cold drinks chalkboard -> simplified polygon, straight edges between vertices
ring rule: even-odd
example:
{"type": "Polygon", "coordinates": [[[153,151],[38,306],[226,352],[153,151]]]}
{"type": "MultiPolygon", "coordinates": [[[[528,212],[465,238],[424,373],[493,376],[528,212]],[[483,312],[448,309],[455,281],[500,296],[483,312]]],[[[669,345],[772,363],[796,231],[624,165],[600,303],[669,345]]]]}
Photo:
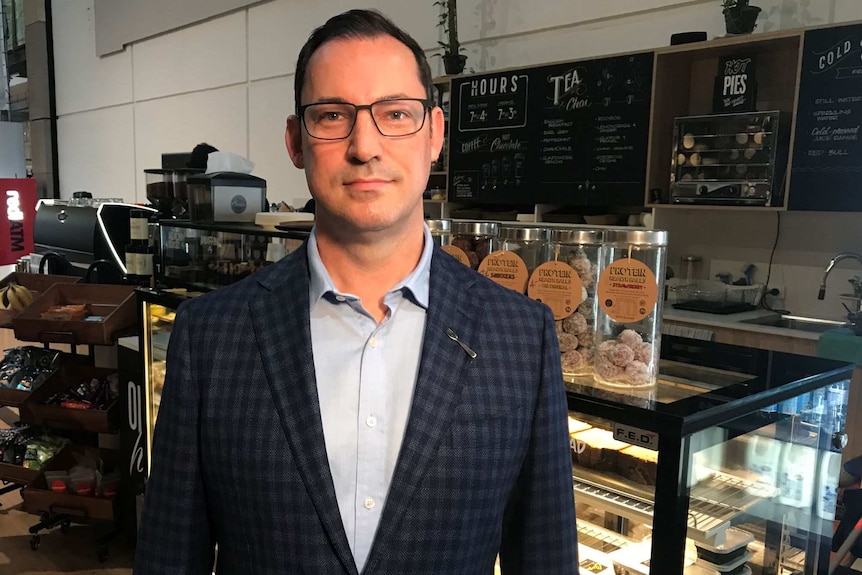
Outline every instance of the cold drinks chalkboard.
{"type": "Polygon", "coordinates": [[[449,201],[513,204],[522,203],[545,203],[586,206],[640,206],[644,199],[653,58],[652,52],[594,60],[574,62],[459,78],[453,81],[452,91],[449,163],[449,201]]]}
{"type": "Polygon", "coordinates": [[[809,31],[805,32],[791,176],[790,209],[829,211],[862,211],[862,140],[859,135],[862,124],[862,24],[809,31]]]}

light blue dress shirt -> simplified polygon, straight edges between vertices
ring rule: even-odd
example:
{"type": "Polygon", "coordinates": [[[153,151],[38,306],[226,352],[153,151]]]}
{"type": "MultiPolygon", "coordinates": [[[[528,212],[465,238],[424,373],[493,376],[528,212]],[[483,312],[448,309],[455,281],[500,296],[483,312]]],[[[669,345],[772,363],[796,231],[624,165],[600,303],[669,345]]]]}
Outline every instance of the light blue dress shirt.
{"type": "Polygon", "coordinates": [[[310,271],[310,313],[312,348],[326,449],[342,521],[358,570],[362,571],[368,557],[385,503],[405,431],[417,378],[430,289],[430,268],[433,245],[430,233],[426,225],[423,252],[415,270],[385,295],[384,302],[389,311],[380,324],[365,310],[357,296],[338,292],[319,255],[315,230],[311,233],[307,246],[310,271]]]}

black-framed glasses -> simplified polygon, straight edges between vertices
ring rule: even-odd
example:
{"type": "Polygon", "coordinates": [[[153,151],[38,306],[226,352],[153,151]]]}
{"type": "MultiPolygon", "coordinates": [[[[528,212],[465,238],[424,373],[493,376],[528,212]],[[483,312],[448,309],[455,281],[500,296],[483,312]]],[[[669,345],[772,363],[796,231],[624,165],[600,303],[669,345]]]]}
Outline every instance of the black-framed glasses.
{"type": "Polygon", "coordinates": [[[325,140],[338,140],[347,138],[352,132],[359,111],[364,109],[369,111],[374,123],[381,135],[389,137],[409,136],[418,132],[423,128],[427,112],[431,107],[431,102],[426,99],[405,98],[381,100],[368,105],[358,105],[342,102],[326,102],[307,104],[299,107],[298,111],[307,132],[313,138],[325,140]]]}

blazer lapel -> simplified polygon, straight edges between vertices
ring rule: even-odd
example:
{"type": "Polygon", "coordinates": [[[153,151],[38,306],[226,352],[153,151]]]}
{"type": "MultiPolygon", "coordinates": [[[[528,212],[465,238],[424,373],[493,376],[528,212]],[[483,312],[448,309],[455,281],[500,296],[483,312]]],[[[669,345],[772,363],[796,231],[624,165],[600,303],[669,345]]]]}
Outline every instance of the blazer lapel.
{"type": "Polygon", "coordinates": [[[460,401],[464,370],[473,362],[482,361],[481,350],[475,349],[479,356],[472,360],[463,348],[447,335],[447,329],[453,330],[460,340],[470,347],[482,314],[479,303],[469,296],[469,288],[477,279],[465,266],[436,247],[431,266],[429,303],[418,375],[408,423],[384,509],[371,551],[363,573],[373,573],[385,553],[386,541],[391,540],[400,527],[400,520],[411,503],[411,499],[429,464],[435,456],[442,440],[448,435],[452,413],[460,401]]]}
{"type": "Polygon", "coordinates": [[[306,247],[303,245],[258,281],[268,291],[250,304],[251,315],[262,363],[285,434],[308,493],[333,547],[347,573],[358,575],[342,523],[326,453],[315,375],[311,339],[309,313],[309,276],[306,247]]]}

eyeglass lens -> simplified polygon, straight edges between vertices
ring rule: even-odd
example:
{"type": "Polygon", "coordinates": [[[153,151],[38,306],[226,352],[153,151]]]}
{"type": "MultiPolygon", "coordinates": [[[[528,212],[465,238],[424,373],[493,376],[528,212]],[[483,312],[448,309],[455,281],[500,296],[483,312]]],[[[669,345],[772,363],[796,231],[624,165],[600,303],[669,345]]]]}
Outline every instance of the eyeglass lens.
{"type": "Polygon", "coordinates": [[[370,109],[373,120],[381,134],[385,136],[404,136],[418,132],[424,125],[426,107],[422,100],[385,100],[373,103],[369,106],[358,106],[348,103],[321,103],[308,105],[305,109],[303,119],[308,133],[313,137],[325,139],[345,139],[352,131],[359,110],[365,108],[370,109]]]}

